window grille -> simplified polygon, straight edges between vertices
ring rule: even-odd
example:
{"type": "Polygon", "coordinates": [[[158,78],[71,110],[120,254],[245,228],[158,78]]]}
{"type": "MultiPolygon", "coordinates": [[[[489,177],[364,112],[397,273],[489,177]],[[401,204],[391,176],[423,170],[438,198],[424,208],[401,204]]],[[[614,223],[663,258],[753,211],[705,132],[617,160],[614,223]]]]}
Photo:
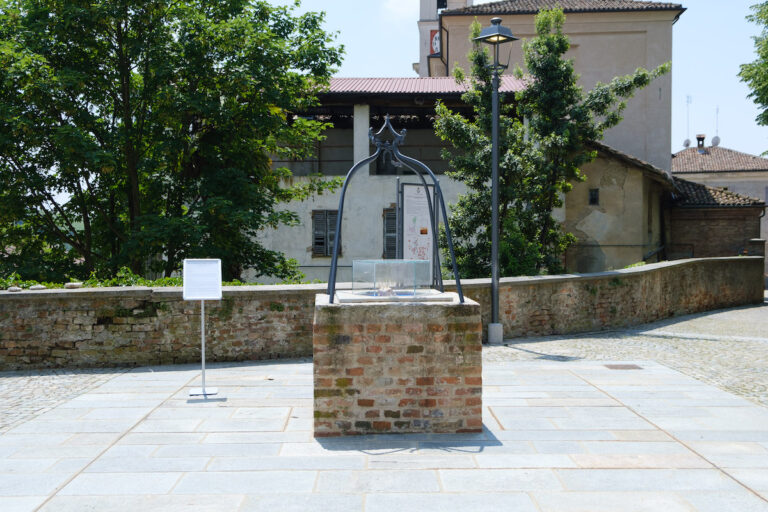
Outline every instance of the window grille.
{"type": "Polygon", "coordinates": [[[397,216],[395,208],[387,208],[383,210],[383,253],[382,257],[385,259],[397,259],[397,216]]]}
{"type": "Polygon", "coordinates": [[[335,233],[337,217],[337,210],[313,210],[312,215],[313,243],[312,241],[312,255],[320,257],[331,256],[336,238],[335,233]]]}

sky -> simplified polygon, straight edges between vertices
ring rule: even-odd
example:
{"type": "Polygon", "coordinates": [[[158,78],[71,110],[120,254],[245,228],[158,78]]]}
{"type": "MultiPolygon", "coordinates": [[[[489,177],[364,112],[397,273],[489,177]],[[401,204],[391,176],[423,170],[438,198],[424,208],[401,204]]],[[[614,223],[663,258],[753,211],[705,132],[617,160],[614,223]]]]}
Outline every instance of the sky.
{"type": "MultiPolygon", "coordinates": [[[[705,133],[707,145],[716,133],[721,137],[721,146],[758,155],[768,150],[768,127],[758,126],[755,121],[759,108],[748,97],[749,89],[737,76],[740,64],[753,61],[756,57],[752,37],[759,34],[761,28],[745,19],[756,0],[677,0],[687,9],[673,27],[672,86],[672,152],[682,150],[684,140],[689,137],[695,146],[695,134],[705,133]]],[[[403,77],[416,76],[411,64],[418,61],[418,36],[419,0],[302,0],[299,11],[324,11],[326,15],[325,29],[337,33],[337,41],[346,47],[344,61],[335,77],[403,77]]],[[[291,4],[293,0],[272,0],[273,4],[291,4]]],[[[474,4],[487,3],[491,0],[476,0],[474,4]]]]}

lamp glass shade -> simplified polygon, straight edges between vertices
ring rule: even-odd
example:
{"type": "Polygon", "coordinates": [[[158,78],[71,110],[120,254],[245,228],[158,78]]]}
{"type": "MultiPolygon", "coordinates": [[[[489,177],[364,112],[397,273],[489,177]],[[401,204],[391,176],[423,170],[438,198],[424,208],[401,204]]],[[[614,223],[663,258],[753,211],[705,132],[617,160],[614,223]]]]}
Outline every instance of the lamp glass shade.
{"type": "Polygon", "coordinates": [[[483,43],[495,45],[517,40],[519,39],[514,36],[510,29],[501,25],[501,18],[495,18],[491,20],[492,25],[483,29],[478,37],[474,38],[475,41],[483,42],[483,43]]]}

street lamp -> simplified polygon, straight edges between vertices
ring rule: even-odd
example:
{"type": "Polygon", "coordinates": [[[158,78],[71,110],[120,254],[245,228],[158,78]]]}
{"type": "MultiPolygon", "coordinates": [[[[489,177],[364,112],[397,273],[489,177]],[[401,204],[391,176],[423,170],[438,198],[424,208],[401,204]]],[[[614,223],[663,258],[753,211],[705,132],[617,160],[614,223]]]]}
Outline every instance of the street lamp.
{"type": "Polygon", "coordinates": [[[499,174],[498,170],[499,152],[499,70],[507,67],[499,64],[499,45],[519,39],[512,34],[511,30],[501,25],[501,18],[495,16],[491,21],[491,26],[484,28],[474,40],[491,45],[493,49],[492,107],[492,206],[491,261],[492,279],[491,288],[492,320],[488,327],[488,343],[499,343],[503,341],[503,327],[499,320],[499,220],[498,216],[499,204],[499,174]]]}

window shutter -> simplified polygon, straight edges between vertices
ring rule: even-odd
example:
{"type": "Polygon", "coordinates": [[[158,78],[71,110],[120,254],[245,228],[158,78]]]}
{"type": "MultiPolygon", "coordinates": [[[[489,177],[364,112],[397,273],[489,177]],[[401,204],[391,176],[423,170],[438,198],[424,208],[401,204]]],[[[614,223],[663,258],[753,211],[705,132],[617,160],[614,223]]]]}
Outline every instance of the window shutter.
{"type": "MultiPolygon", "coordinates": [[[[337,210],[326,210],[327,228],[327,250],[326,255],[330,257],[333,253],[334,244],[336,243],[336,233],[335,233],[338,214],[337,210]]],[[[339,249],[339,254],[341,254],[341,246],[339,249]]]]}
{"type": "Polygon", "coordinates": [[[383,210],[383,259],[397,259],[397,219],[396,210],[393,208],[388,208],[383,210]]]}
{"type": "Polygon", "coordinates": [[[316,256],[323,256],[327,255],[327,245],[326,241],[327,227],[327,220],[326,211],[320,210],[316,210],[312,212],[313,234],[312,254],[316,256]]]}

